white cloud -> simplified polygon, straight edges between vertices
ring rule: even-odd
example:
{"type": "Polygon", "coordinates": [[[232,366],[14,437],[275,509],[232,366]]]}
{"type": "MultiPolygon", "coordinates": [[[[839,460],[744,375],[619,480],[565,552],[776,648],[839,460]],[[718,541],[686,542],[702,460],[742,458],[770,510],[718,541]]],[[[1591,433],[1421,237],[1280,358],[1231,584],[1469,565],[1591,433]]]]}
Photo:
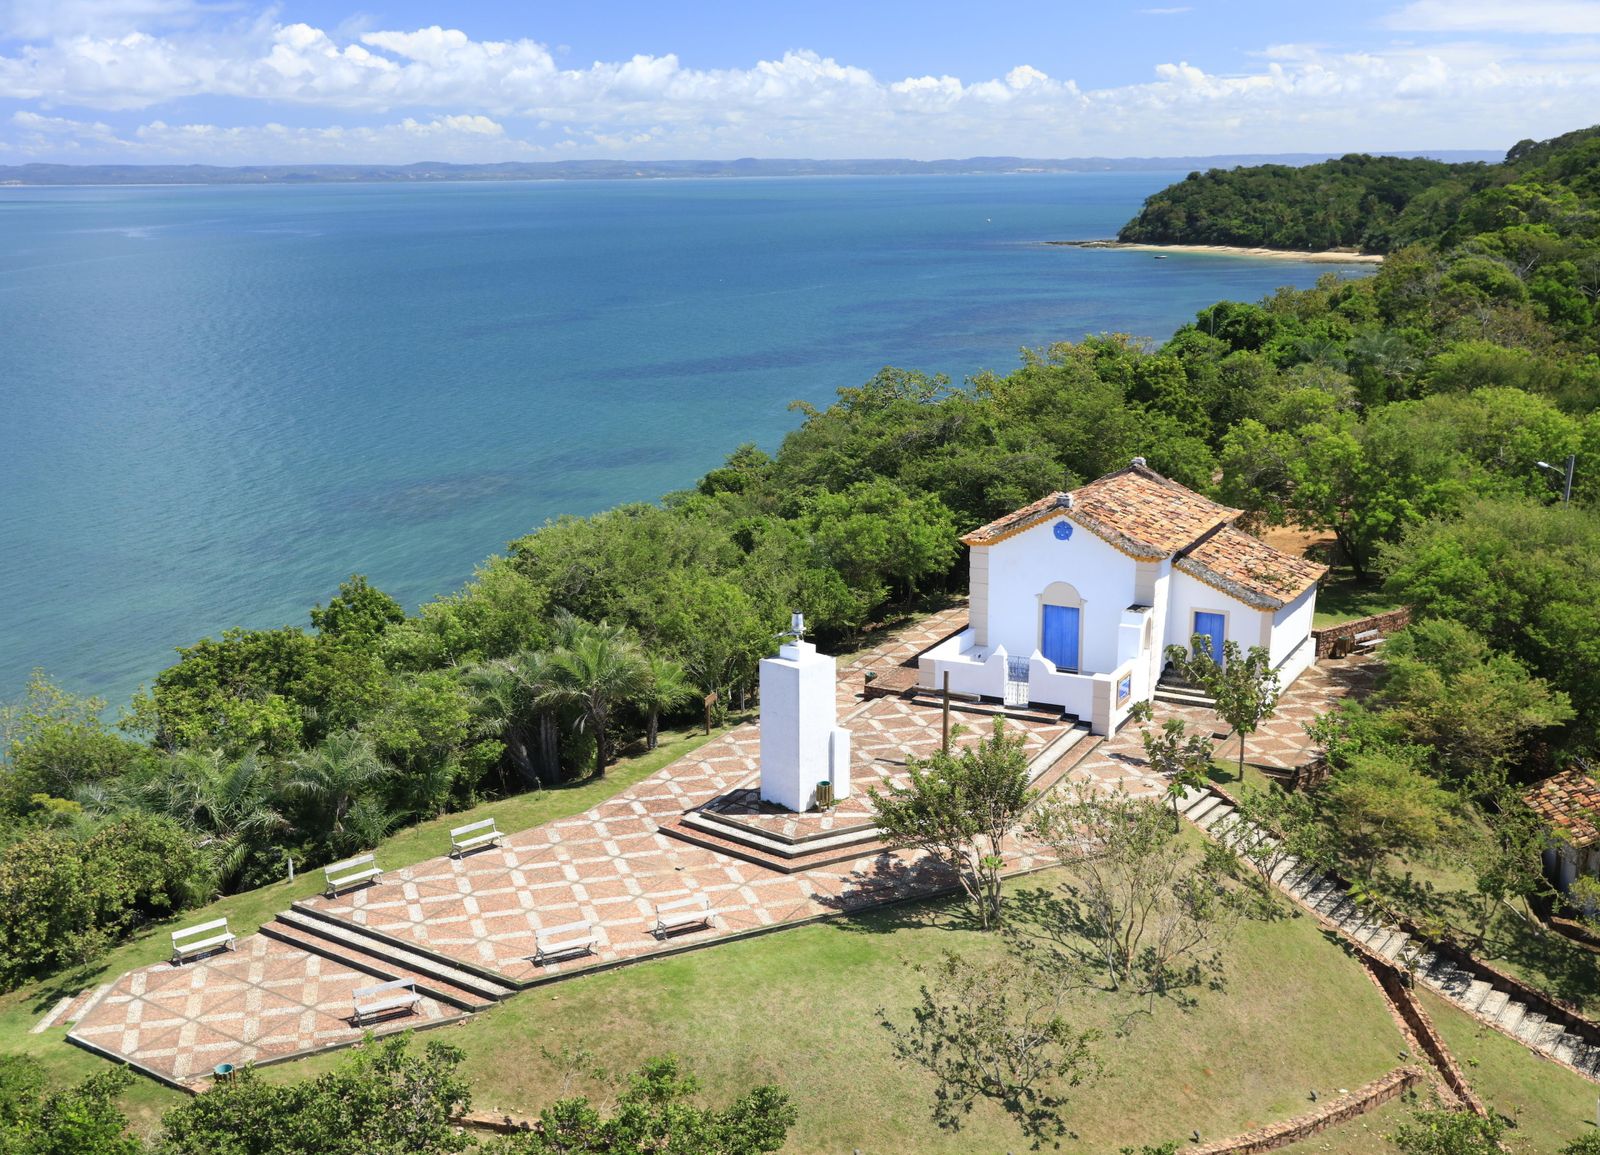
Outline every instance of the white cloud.
{"type": "Polygon", "coordinates": [[[1384,19],[1386,27],[1406,31],[1464,32],[1490,32],[1557,35],[1600,34],[1600,3],[1593,0],[1522,0],[1516,4],[1501,0],[1414,0],[1384,19]]]}
{"type": "MultiPolygon", "coordinates": [[[[1485,146],[1588,124],[1600,102],[1600,40],[1562,37],[1510,50],[1473,39],[1339,54],[1309,43],[1270,45],[1258,67],[1223,75],[1186,59],[1158,64],[1147,82],[1088,90],[1024,61],[994,79],[929,74],[887,79],[818,52],[799,50],[742,68],[697,69],[671,53],[564,67],[546,46],[531,39],[484,41],[441,25],[410,30],[326,29],[265,19],[204,29],[71,31],[0,52],[0,94],[39,117],[85,108],[124,124],[144,109],[145,124],[100,142],[108,153],[176,157],[186,141],[209,150],[195,159],[294,159],[293,148],[318,159],[409,160],[423,155],[490,161],[544,151],[661,157],[760,155],[816,156],[1113,155],[1485,146]],[[169,103],[218,97],[272,124],[233,128],[212,124],[173,125],[151,115],[169,103]],[[313,129],[284,126],[309,119],[341,123],[313,129]]],[[[53,138],[87,151],[97,140],[90,131],[55,133],[12,120],[12,143],[40,152],[53,138]]],[[[106,0],[125,15],[158,8],[179,22],[197,9],[189,0],[106,0]]],[[[1444,7],[1421,0],[1393,14],[1392,21],[1439,19],[1444,7]]],[[[1600,13],[1600,4],[1536,3],[1534,22],[1574,10],[1600,13]]],[[[1493,5],[1457,0],[1461,21],[1490,18],[1493,5]]]]}

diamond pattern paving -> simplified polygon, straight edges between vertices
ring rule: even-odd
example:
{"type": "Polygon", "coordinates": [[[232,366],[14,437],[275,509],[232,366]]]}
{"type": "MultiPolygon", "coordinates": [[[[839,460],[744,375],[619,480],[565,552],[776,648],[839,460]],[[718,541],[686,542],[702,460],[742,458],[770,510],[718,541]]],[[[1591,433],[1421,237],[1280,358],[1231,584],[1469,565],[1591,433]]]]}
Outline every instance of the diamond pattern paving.
{"type": "MultiPolygon", "coordinates": [[[[351,1024],[353,990],[377,982],[371,976],[259,935],[240,938],[237,951],[224,952],[177,966],[163,963],[124,974],[78,1021],[70,1035],[93,1049],[127,1061],[171,1083],[190,1083],[210,1076],[214,1064],[258,1062],[360,1039],[364,1031],[351,1024]]],[[[425,998],[415,1012],[373,1026],[379,1032],[434,1023],[461,1013],[425,998]]]]}
{"type": "MultiPolygon", "coordinates": [[[[913,854],[870,851],[854,861],[783,874],[669,837],[659,827],[690,809],[756,785],[760,734],[753,724],[736,729],[583,814],[512,835],[498,847],[387,872],[379,884],[302,904],[316,914],[520,983],[766,927],[940,890],[951,882],[942,868],[913,854]],[[582,920],[593,926],[595,953],[540,966],[533,963],[538,930],[582,920]],[[660,938],[654,933],[656,904],[704,894],[714,913],[713,923],[660,938]]],[[[180,1084],[205,1078],[214,1064],[268,1060],[355,1040],[361,1034],[350,1022],[353,989],[376,981],[344,964],[260,935],[248,935],[229,951],[174,967],[164,963],[127,973],[80,1016],[72,1038],[180,1084]]],[[[964,608],[922,620],[841,670],[841,722],[852,730],[856,782],[903,779],[906,758],[930,754],[940,741],[939,709],[896,698],[860,700],[861,671],[900,665],[964,624],[964,608]]],[[[1251,751],[1287,759],[1308,747],[1299,725],[1366,677],[1357,667],[1313,671],[1285,694],[1281,720],[1252,738],[1251,751]]],[[[1165,787],[1144,765],[1137,727],[1128,727],[1071,768],[1069,779],[1143,795],[1158,793],[1165,787]]],[[[1066,731],[1060,724],[1011,720],[1032,759],[1066,731]]],[[[442,1021],[462,1012],[426,998],[416,1012],[378,1028],[393,1029],[442,1021]]],[[[1209,710],[1159,704],[1157,723],[1175,713],[1212,732],[1224,728],[1209,710]]],[[[1009,865],[1022,870],[1047,863],[1042,847],[1025,843],[1015,847],[1009,865]]],[[[974,742],[989,732],[989,719],[966,715],[969,731],[956,741],[974,742]]]]}

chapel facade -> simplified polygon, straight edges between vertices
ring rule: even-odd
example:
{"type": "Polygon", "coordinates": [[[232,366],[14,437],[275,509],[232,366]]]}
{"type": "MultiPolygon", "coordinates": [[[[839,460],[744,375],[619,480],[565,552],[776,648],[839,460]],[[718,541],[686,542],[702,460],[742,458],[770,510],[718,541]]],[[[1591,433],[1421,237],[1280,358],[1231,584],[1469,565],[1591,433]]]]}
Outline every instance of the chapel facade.
{"type": "Polygon", "coordinates": [[[939,690],[948,672],[951,691],[1019,704],[1057,705],[1102,734],[1113,732],[1136,703],[1152,696],[1170,644],[1188,648],[1197,634],[1220,662],[1225,640],[1266,649],[1284,687],[1316,660],[1311,630],[1318,582],[1327,567],[1279,551],[1234,526],[1242,511],[1220,505],[1163,476],[1135,457],[1131,465],[1069,492],[1055,492],[962,537],[970,551],[970,614],[968,628],[920,656],[919,685],[939,690]]]}

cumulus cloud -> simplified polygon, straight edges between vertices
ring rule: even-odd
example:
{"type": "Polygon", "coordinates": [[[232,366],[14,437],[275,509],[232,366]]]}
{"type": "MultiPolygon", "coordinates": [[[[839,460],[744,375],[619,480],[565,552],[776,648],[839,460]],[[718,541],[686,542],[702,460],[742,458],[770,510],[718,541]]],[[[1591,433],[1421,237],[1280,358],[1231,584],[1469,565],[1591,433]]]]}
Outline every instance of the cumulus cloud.
{"type": "MultiPolygon", "coordinates": [[[[1314,45],[1271,45],[1258,67],[1222,74],[1189,59],[1157,63],[1143,82],[1090,90],[1023,60],[996,78],[936,74],[886,77],[815,51],[797,50],[741,68],[700,69],[670,53],[566,67],[548,47],[532,39],[478,40],[458,28],[326,29],[264,17],[186,25],[201,10],[195,0],[103,0],[126,21],[154,11],[170,23],[164,30],[82,22],[0,52],[0,96],[42,118],[87,111],[71,123],[117,122],[121,133],[99,140],[108,153],[168,157],[189,142],[200,160],[282,159],[295,148],[322,159],[410,160],[435,147],[458,159],[490,160],[544,152],[665,157],[756,155],[882,156],[1150,154],[1396,147],[1478,147],[1587,124],[1600,94],[1600,44],[1565,36],[1516,50],[1472,40],[1335,53],[1314,45]],[[202,99],[255,110],[253,127],[169,123],[162,107],[202,99]],[[324,128],[285,127],[317,119],[324,128]]],[[[1467,31],[1495,18],[1496,6],[1476,0],[1417,0],[1390,16],[1397,27],[1453,20],[1450,31],[1467,31]]],[[[1534,0],[1516,12],[1518,23],[1577,19],[1600,13],[1600,4],[1534,0]]],[[[12,120],[12,144],[43,152],[52,138],[90,148],[92,133],[54,133],[12,120]]]]}

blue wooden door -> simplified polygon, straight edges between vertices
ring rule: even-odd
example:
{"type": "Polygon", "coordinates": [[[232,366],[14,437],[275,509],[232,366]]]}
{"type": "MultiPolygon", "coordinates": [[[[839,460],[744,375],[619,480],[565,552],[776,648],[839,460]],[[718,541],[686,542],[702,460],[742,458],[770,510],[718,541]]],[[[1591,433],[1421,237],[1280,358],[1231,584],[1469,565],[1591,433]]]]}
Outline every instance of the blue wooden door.
{"type": "Polygon", "coordinates": [[[1059,670],[1076,672],[1079,668],[1079,608],[1050,605],[1044,605],[1043,610],[1042,637],[1040,649],[1044,657],[1053,663],[1059,670]]]}
{"type": "Polygon", "coordinates": [[[1225,636],[1226,619],[1223,614],[1196,611],[1194,615],[1193,634],[1206,636],[1209,640],[1209,653],[1213,661],[1219,665],[1223,663],[1223,643],[1225,636]]]}

